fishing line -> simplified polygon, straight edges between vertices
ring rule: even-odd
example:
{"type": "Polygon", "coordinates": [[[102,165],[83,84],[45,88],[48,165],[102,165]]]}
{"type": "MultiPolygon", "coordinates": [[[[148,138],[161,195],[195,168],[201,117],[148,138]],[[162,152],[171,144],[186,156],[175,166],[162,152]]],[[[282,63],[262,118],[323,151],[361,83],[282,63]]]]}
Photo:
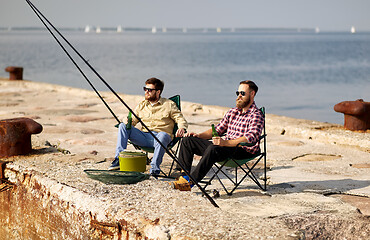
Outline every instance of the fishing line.
{"type": "Polygon", "coordinates": [[[97,94],[111,113],[119,123],[121,123],[117,117],[96,89],[91,82],[83,72],[79,66],[74,60],[69,53],[65,48],[46,23],[47,22],[54,30],[69,46],[83,61],[95,74],[105,85],[119,100],[132,114],[135,118],[136,117],[141,124],[152,136],[160,145],[166,152],[181,168],[190,179],[202,192],[207,198],[215,207],[219,207],[213,199],[209,195],[190,174],[178,160],[176,156],[154,135],[146,125],[133,111],[114,90],[100,75],[90,64],[73,46],[58,30],[35,6],[30,0],[26,0],[27,3],[31,8],[53,37],[64,51],[80,72],[88,82],[89,84],[97,94]]]}
{"type": "Polygon", "coordinates": [[[66,54],[76,67],[83,76],[85,79],[105,105],[116,120],[119,124],[121,122],[120,121],[106,102],[91,82],[87,77],[79,66],[69,53],[61,43],[45,22],[43,19],[44,18],[53,28],[68,44],[72,49],[74,49],[77,54],[87,63],[87,62],[73,47],[56,29],[42,14],[29,0],[25,0],[30,6],[40,20],[44,25],[66,54]],[[42,15],[40,17],[39,13],[40,14],[42,15]]]}

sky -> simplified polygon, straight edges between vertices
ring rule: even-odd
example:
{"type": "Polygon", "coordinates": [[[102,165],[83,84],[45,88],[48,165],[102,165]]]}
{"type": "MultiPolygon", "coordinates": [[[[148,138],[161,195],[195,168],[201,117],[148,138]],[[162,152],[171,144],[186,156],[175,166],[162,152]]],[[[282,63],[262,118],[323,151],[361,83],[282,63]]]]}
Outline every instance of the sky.
{"type": "MultiPolygon", "coordinates": [[[[203,28],[207,27],[260,28],[313,28],[318,27],[322,31],[348,31],[354,25],[357,31],[370,31],[370,0],[364,0],[181,0],[58,0],[30,0],[56,27],[83,27],[87,25],[105,27],[115,27],[119,25],[126,27],[172,27],[203,28]]],[[[24,0],[0,0],[0,27],[42,27],[41,23],[24,0]]]]}

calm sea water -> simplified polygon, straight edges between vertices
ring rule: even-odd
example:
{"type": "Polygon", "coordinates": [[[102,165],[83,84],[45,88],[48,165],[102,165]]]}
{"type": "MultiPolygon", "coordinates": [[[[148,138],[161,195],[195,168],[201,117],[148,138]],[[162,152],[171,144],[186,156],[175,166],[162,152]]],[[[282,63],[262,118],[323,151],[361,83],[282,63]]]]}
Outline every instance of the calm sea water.
{"type": "MultiPolygon", "coordinates": [[[[216,33],[172,33],[126,32],[122,33],[104,32],[100,34],[67,31],[62,33],[116,91],[129,94],[143,94],[142,89],[145,80],[151,77],[157,77],[165,81],[164,97],[180,94],[183,100],[206,104],[233,107],[235,103],[235,92],[240,81],[248,79],[254,80],[260,88],[256,98],[257,105],[266,107],[268,113],[334,123],[343,123],[343,115],[334,111],[332,106],[342,101],[362,98],[366,101],[370,101],[370,33],[280,33],[272,32],[216,33]]],[[[70,61],[48,32],[40,31],[1,31],[0,36],[0,68],[15,65],[24,67],[24,78],[32,80],[90,89],[89,85],[70,61]]],[[[88,76],[100,90],[107,90],[87,68],[83,67],[88,76]]],[[[5,70],[0,76],[8,76],[5,70]]]]}

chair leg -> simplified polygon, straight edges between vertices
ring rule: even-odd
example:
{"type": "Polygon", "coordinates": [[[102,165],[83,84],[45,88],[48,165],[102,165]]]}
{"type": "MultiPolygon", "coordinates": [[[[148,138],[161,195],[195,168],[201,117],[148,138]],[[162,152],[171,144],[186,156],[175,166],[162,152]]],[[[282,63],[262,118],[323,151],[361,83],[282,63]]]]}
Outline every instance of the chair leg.
{"type": "Polygon", "coordinates": [[[146,156],[146,165],[150,165],[151,161],[151,157],[150,159],[149,156],[148,152],[145,152],[146,156]]]}
{"type": "Polygon", "coordinates": [[[254,174],[252,170],[253,170],[256,165],[257,165],[260,160],[259,158],[259,160],[255,162],[251,168],[246,164],[245,165],[248,170],[248,172],[246,171],[242,168],[241,168],[246,174],[245,178],[247,176],[248,176],[252,179],[251,180],[255,182],[261,190],[265,191],[266,190],[266,186],[264,189],[260,183],[258,179],[254,174]]]}
{"type": "Polygon", "coordinates": [[[245,166],[249,170],[247,171],[240,165],[235,161],[234,161],[243,172],[244,170],[245,175],[238,181],[234,184],[234,188],[231,190],[231,194],[235,191],[238,186],[242,183],[247,176],[251,178],[252,181],[256,183],[259,188],[264,191],[266,191],[266,186],[263,187],[257,178],[254,174],[252,170],[254,169],[254,168],[260,161],[263,156],[257,160],[253,165],[252,167],[249,167],[246,162],[245,166]]]}
{"type": "MultiPolygon", "coordinates": [[[[220,183],[227,194],[227,195],[231,196],[229,195],[232,195],[232,192],[229,192],[226,187],[223,183],[221,179],[220,179],[218,175],[216,175],[217,178],[220,183]]],[[[231,183],[232,181],[234,185],[235,184],[232,179],[230,179],[228,175],[224,171],[223,172],[221,168],[219,172],[222,172],[225,176],[231,180],[231,183]]]]}
{"type": "Polygon", "coordinates": [[[237,177],[237,168],[235,168],[235,182],[237,183],[238,182],[237,177]]]}
{"type": "Polygon", "coordinates": [[[204,189],[210,185],[211,185],[212,180],[216,177],[217,177],[217,175],[219,171],[219,168],[216,172],[213,168],[212,166],[211,170],[212,170],[214,174],[212,176],[205,184],[204,189]]]}
{"type": "MultiPolygon", "coordinates": [[[[177,156],[177,154],[178,152],[181,140],[180,141],[180,142],[177,143],[176,149],[174,152],[171,147],[170,149],[169,149],[173,155],[177,156]]],[[[173,159],[168,175],[169,176],[170,176],[172,172],[175,162],[173,159]]]]}
{"type": "Polygon", "coordinates": [[[168,175],[162,170],[159,171],[165,176],[163,177],[168,178],[166,177],[170,176],[168,175]]]}
{"type": "Polygon", "coordinates": [[[268,190],[267,189],[267,173],[266,164],[267,160],[266,157],[266,153],[264,153],[264,191],[268,190]]]}
{"type": "Polygon", "coordinates": [[[225,163],[219,167],[215,164],[212,166],[214,166],[218,169],[217,170],[216,172],[213,168],[211,168],[214,173],[210,179],[206,184],[204,188],[204,190],[207,186],[211,185],[212,180],[215,178],[219,181],[221,185],[227,194],[228,195],[232,195],[232,193],[233,191],[230,192],[226,187],[221,179],[218,175],[220,173],[221,173],[227,177],[233,184],[235,186],[237,183],[237,177],[236,180],[232,179],[229,175],[222,170],[222,169],[226,163],[225,163]]]}
{"type": "Polygon", "coordinates": [[[227,176],[229,175],[222,170],[222,168],[225,166],[223,165],[220,167],[216,166],[218,165],[213,165],[215,166],[219,169],[218,172],[220,172],[226,176],[224,177],[227,177],[235,186],[236,182],[237,181],[233,181],[235,180],[233,179],[229,176],[227,176]]]}
{"type": "MultiPolygon", "coordinates": [[[[171,175],[172,171],[175,161],[173,159],[171,165],[168,175],[171,175]]],[[[173,154],[174,154],[172,150],[170,150],[173,154]]]]}
{"type": "Polygon", "coordinates": [[[232,180],[226,173],[222,171],[222,167],[226,164],[225,163],[219,167],[215,164],[212,166],[214,166],[218,169],[217,170],[216,172],[213,168],[211,168],[214,173],[210,179],[205,184],[204,190],[207,186],[211,185],[212,180],[213,180],[216,176],[218,180],[221,184],[227,193],[228,193],[227,189],[226,188],[219,177],[218,178],[218,173],[220,172],[226,176],[226,177],[230,179],[229,180],[233,182],[233,178],[232,180]]]}
{"type": "Polygon", "coordinates": [[[217,179],[227,194],[228,195],[232,195],[233,193],[240,185],[245,179],[247,177],[249,177],[261,190],[266,191],[266,180],[267,182],[266,173],[266,157],[264,153],[260,158],[256,160],[250,168],[247,163],[244,164],[246,168],[244,168],[236,161],[232,159],[237,166],[235,169],[235,177],[231,178],[228,174],[223,171],[223,167],[225,166],[226,162],[221,165],[220,167],[216,164],[212,165],[217,168],[216,172],[215,169],[211,168],[214,174],[212,176],[206,184],[204,188],[204,189],[211,184],[212,180],[217,179]],[[253,170],[256,166],[262,159],[263,157],[264,165],[264,183],[261,184],[260,180],[258,180],[258,179],[253,171],[253,170]],[[218,175],[220,173],[224,174],[231,182],[232,182],[234,186],[231,191],[228,190],[222,180],[218,175]],[[240,168],[245,174],[240,178],[242,179],[238,179],[238,168],[240,168]]]}

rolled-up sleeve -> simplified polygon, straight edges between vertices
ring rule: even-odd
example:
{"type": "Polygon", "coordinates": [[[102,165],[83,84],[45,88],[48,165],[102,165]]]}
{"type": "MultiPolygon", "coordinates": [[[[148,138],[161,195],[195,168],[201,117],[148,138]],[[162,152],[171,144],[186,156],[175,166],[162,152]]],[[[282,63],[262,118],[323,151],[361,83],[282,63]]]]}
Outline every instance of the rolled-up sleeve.
{"type": "Polygon", "coordinates": [[[264,118],[262,114],[258,109],[257,111],[256,111],[252,114],[248,120],[248,125],[247,130],[244,135],[248,142],[252,143],[257,142],[262,132],[264,124],[264,118]]]}
{"type": "Polygon", "coordinates": [[[182,113],[178,108],[175,103],[171,101],[171,118],[178,124],[178,128],[184,128],[186,130],[188,128],[188,124],[182,113]]]}
{"type": "Polygon", "coordinates": [[[227,129],[228,129],[229,119],[231,115],[231,110],[229,110],[224,116],[222,120],[217,124],[215,128],[218,134],[221,136],[226,133],[227,129]]]}

